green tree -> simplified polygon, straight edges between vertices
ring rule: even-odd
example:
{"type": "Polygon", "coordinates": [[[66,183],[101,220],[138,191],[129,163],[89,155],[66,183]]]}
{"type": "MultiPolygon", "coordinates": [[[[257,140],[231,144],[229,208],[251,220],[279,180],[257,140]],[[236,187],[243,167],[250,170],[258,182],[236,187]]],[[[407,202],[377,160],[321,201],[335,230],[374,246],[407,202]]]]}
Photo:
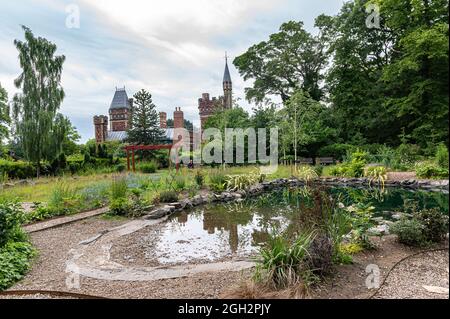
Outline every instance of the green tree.
{"type": "Polygon", "coordinates": [[[24,26],[25,41],[15,40],[15,45],[19,52],[19,60],[22,72],[15,81],[15,86],[23,92],[15,95],[13,103],[15,129],[27,160],[36,164],[38,177],[40,173],[40,160],[52,161],[60,155],[67,128],[63,116],[57,113],[64,98],[64,91],[60,84],[63,65],[65,56],[54,56],[57,49],[56,45],[41,37],[36,38],[30,29],[24,26]]]}
{"type": "Polygon", "coordinates": [[[296,160],[300,154],[313,156],[317,154],[318,149],[326,144],[330,140],[335,139],[336,131],[325,124],[323,115],[326,114],[326,107],[319,102],[313,99],[305,92],[300,90],[294,93],[283,109],[279,112],[281,133],[281,143],[285,148],[287,145],[291,146],[296,160]]]}
{"type": "Polygon", "coordinates": [[[68,156],[78,153],[79,153],[80,149],[80,147],[78,144],[81,138],[75,126],[73,126],[69,119],[65,117],[65,122],[64,124],[67,128],[66,136],[65,136],[62,147],[64,154],[68,156]]]}
{"type": "Polygon", "coordinates": [[[308,92],[310,96],[316,100],[320,100],[324,94],[319,84],[323,77],[322,73],[327,61],[322,32],[317,36],[312,35],[303,29],[303,22],[290,21],[282,25],[279,32],[271,35],[269,39],[251,47],[248,51],[234,60],[234,64],[245,80],[254,79],[253,87],[246,89],[246,98],[251,101],[262,102],[267,96],[274,95],[278,96],[286,103],[295,90],[300,89],[308,92]]]}
{"type": "Polygon", "coordinates": [[[160,127],[159,116],[156,110],[156,106],[152,103],[152,95],[143,89],[134,95],[135,101],[131,118],[130,128],[128,131],[128,142],[135,144],[149,144],[160,143],[164,139],[164,135],[160,127]]]}
{"type": "Polygon", "coordinates": [[[406,129],[406,134],[410,134],[414,141],[424,148],[430,144],[436,145],[441,142],[449,143],[449,125],[448,116],[449,94],[448,88],[449,82],[449,27],[448,23],[449,15],[448,0],[384,0],[375,2],[380,6],[380,12],[384,22],[383,30],[388,33],[396,35],[392,46],[392,57],[390,63],[383,70],[382,79],[387,85],[387,97],[385,106],[406,129]]]}
{"type": "Polygon", "coordinates": [[[9,110],[8,101],[8,96],[6,90],[0,85],[0,144],[1,146],[3,140],[8,137],[8,126],[10,122],[9,110]]]}

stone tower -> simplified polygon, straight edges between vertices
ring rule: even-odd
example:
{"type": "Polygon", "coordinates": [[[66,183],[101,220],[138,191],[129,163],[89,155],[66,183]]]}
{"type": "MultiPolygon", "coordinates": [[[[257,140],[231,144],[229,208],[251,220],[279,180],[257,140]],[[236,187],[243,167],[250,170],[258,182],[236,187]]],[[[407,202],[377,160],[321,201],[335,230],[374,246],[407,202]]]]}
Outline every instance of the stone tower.
{"type": "Polygon", "coordinates": [[[167,113],[165,112],[161,112],[159,113],[160,117],[160,128],[163,129],[167,129],[167,113]]]}
{"type": "Polygon", "coordinates": [[[174,112],[174,127],[175,129],[180,128],[184,128],[184,114],[182,110],[181,112],[181,107],[176,107],[175,111],[174,112]]]}
{"type": "Polygon", "coordinates": [[[124,131],[128,130],[129,122],[131,116],[133,104],[133,100],[128,98],[125,88],[121,89],[116,89],[116,91],[111,104],[109,112],[110,118],[110,130],[114,132],[124,131]]]}
{"type": "Polygon", "coordinates": [[[233,104],[232,95],[232,82],[228,65],[228,59],[227,54],[225,58],[226,62],[224,76],[223,80],[224,100],[224,108],[227,109],[232,109],[232,102],[233,104]]]}
{"type": "Polygon", "coordinates": [[[96,142],[100,144],[105,142],[107,138],[108,126],[108,117],[106,116],[95,116],[94,119],[95,134],[96,142]]]}

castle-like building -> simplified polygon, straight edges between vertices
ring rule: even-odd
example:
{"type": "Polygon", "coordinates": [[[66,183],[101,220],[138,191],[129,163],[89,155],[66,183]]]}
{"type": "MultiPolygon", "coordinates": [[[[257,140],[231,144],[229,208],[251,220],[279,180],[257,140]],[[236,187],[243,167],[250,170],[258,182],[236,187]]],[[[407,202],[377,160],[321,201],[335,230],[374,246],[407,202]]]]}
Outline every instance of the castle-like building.
{"type": "MultiPolygon", "coordinates": [[[[133,112],[133,99],[128,97],[125,88],[116,88],[114,96],[109,109],[109,119],[107,115],[94,116],[95,138],[97,143],[103,143],[109,141],[122,141],[126,139],[131,117],[133,112]]],[[[205,123],[211,115],[220,110],[227,109],[231,109],[233,106],[232,82],[227,60],[226,59],[223,81],[223,89],[224,95],[217,98],[216,97],[210,98],[210,93],[203,93],[201,98],[198,101],[198,106],[201,125],[201,130],[203,131],[205,123]]],[[[160,119],[160,127],[165,133],[167,140],[173,140],[174,130],[175,129],[184,127],[184,114],[180,107],[176,107],[173,116],[174,128],[168,128],[167,121],[167,113],[163,112],[159,113],[160,119]]]]}

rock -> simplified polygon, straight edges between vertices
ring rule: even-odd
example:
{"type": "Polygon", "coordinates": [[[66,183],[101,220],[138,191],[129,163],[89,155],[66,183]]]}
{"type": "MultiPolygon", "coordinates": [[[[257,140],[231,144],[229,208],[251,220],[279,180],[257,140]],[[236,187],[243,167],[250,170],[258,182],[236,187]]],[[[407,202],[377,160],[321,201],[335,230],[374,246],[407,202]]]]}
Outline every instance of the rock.
{"type": "Polygon", "coordinates": [[[398,220],[402,219],[404,217],[403,213],[399,212],[395,213],[394,212],[391,216],[393,219],[398,220]]]}
{"type": "Polygon", "coordinates": [[[427,291],[432,293],[441,294],[449,294],[449,288],[440,287],[436,286],[429,286],[423,285],[422,287],[427,291]]]}
{"type": "Polygon", "coordinates": [[[381,224],[383,225],[379,225],[368,230],[368,233],[373,236],[389,235],[389,226],[386,224],[381,224]]]}
{"type": "Polygon", "coordinates": [[[174,206],[164,206],[166,207],[159,208],[155,210],[154,210],[144,217],[144,219],[149,220],[153,220],[162,218],[170,214],[175,208],[174,206]],[[173,207],[173,210],[172,209],[173,207]]]}

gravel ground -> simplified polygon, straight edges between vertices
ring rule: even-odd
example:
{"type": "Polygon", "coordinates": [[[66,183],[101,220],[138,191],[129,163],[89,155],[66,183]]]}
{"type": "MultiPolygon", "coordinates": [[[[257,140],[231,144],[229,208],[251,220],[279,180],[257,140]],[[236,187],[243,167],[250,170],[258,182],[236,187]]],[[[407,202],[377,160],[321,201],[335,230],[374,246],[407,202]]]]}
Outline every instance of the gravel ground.
{"type": "MultiPolygon", "coordinates": [[[[99,280],[85,277],[80,277],[80,289],[71,289],[67,287],[66,261],[71,255],[70,251],[82,241],[92,237],[105,230],[127,223],[129,221],[105,220],[99,216],[74,223],[30,234],[32,241],[39,253],[29,274],[10,290],[31,290],[64,291],[113,298],[132,298],[137,299],[168,298],[191,299],[219,298],[225,291],[237,286],[250,277],[251,270],[239,272],[224,272],[204,273],[188,277],[140,282],[99,280]]],[[[379,266],[382,280],[388,272],[400,259],[419,251],[397,243],[394,236],[387,236],[377,241],[379,248],[356,256],[354,265],[339,266],[335,277],[328,280],[312,291],[311,298],[368,298],[374,291],[367,289],[364,283],[367,276],[365,269],[368,264],[375,264],[379,266]]],[[[426,285],[448,288],[448,264],[449,260],[448,251],[423,254],[403,262],[392,272],[386,283],[378,293],[376,298],[448,298],[448,295],[429,293],[421,286],[426,285]]],[[[37,299],[51,297],[43,295],[18,296],[16,297],[37,299]]],[[[121,247],[126,247],[126,238],[121,247]]]]}
{"type": "Polygon", "coordinates": [[[240,272],[223,272],[205,273],[189,277],[154,281],[148,282],[107,281],[81,277],[80,282],[80,289],[69,289],[66,284],[67,275],[65,271],[66,267],[66,261],[70,255],[70,250],[76,247],[78,243],[105,230],[127,223],[129,221],[117,221],[105,220],[100,217],[96,217],[49,229],[31,234],[32,242],[39,252],[32,269],[24,279],[10,290],[52,290],[72,292],[111,298],[129,298],[146,299],[159,298],[163,299],[176,298],[182,299],[197,298],[218,298],[221,292],[231,285],[240,283],[242,276],[248,277],[248,271],[240,272]]]}
{"type": "Polygon", "coordinates": [[[449,295],[429,292],[422,286],[433,286],[445,288],[449,288],[449,251],[438,251],[436,252],[428,252],[404,261],[391,272],[385,284],[381,288],[379,292],[374,298],[381,299],[399,298],[402,299],[448,299],[449,295]]]}

